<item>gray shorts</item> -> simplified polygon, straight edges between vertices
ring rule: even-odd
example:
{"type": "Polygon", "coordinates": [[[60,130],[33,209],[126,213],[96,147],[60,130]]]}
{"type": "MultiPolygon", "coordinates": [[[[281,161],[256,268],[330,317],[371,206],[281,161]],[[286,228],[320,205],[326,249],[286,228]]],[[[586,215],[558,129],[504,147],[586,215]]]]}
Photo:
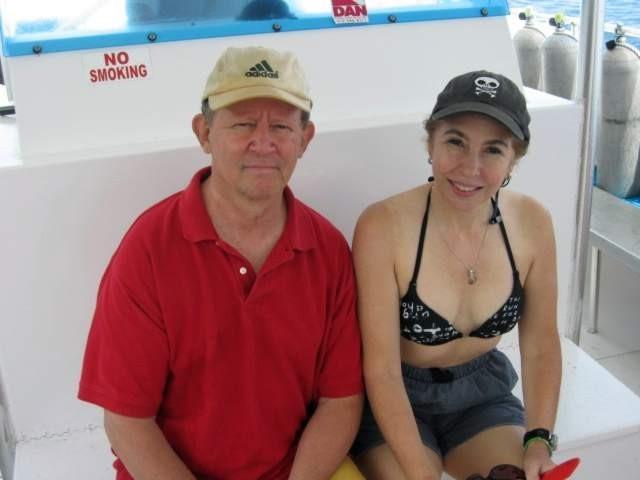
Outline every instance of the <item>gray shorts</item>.
{"type": "MultiPolygon", "coordinates": [[[[507,357],[501,352],[495,349],[467,363],[446,369],[418,368],[403,364],[402,369],[404,382],[423,443],[443,458],[451,449],[463,443],[484,430],[503,425],[524,425],[524,411],[521,401],[511,393],[518,380],[518,376],[507,357]]],[[[355,457],[374,447],[384,444],[385,440],[375,421],[369,404],[366,402],[360,429],[352,447],[351,454],[355,457]]]]}

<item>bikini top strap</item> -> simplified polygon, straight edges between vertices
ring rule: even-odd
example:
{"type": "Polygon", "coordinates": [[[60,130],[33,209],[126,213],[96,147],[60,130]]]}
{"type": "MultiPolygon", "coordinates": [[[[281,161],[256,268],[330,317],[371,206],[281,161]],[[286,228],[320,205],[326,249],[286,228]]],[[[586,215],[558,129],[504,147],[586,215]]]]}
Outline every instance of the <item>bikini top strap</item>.
{"type": "Polygon", "coordinates": [[[518,273],[510,244],[502,216],[499,208],[496,202],[493,198],[491,200],[494,208],[496,223],[498,223],[500,228],[501,232],[513,273],[516,274],[518,273]]]}
{"type": "Polygon", "coordinates": [[[422,222],[415,264],[413,274],[410,285],[415,288],[420,268],[422,255],[428,217],[430,206],[431,190],[429,190],[427,197],[426,207],[422,222]]]}

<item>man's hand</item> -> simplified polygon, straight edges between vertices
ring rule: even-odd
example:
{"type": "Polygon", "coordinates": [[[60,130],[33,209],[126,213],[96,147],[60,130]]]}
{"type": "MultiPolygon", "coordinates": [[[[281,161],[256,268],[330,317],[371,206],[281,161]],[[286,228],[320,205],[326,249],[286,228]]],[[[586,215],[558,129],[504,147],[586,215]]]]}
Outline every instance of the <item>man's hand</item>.
{"type": "Polygon", "coordinates": [[[132,477],[138,480],[197,480],[173,450],[153,418],[136,418],[124,416],[105,410],[104,415],[104,425],[109,440],[114,451],[123,463],[132,477]]]}

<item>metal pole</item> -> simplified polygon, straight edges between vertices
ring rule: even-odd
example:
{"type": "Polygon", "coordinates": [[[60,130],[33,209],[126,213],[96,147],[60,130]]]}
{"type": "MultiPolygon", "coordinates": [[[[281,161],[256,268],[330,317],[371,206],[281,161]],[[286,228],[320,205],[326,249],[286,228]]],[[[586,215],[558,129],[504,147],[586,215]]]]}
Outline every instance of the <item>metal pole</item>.
{"type": "Polygon", "coordinates": [[[604,28],[604,0],[582,0],[578,77],[577,93],[576,98],[583,104],[583,129],[576,215],[576,230],[573,255],[574,259],[569,302],[569,321],[564,334],[575,343],[579,345],[585,285],[585,280],[589,241],[594,158],[596,152],[599,117],[599,103],[601,91],[602,65],[602,47],[604,28]]]}

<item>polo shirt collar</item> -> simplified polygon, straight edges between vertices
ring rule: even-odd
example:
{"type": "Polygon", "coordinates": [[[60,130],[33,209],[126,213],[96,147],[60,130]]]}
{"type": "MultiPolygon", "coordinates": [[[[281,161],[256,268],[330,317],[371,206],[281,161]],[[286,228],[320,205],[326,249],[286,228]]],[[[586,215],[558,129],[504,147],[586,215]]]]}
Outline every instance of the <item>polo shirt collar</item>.
{"type": "Polygon", "coordinates": [[[283,233],[282,238],[293,250],[305,251],[314,248],[317,243],[316,233],[311,218],[310,211],[300,202],[296,200],[291,189],[287,186],[284,191],[284,195],[287,208],[287,222],[283,233]]]}
{"type": "MultiPolygon", "coordinates": [[[[211,175],[211,167],[207,167],[196,172],[186,189],[182,191],[179,206],[179,215],[184,237],[189,241],[196,242],[207,240],[215,241],[220,238],[211,221],[207,212],[201,190],[201,184],[211,175]]],[[[309,211],[299,202],[295,198],[290,188],[287,186],[284,191],[284,195],[287,208],[287,220],[284,231],[280,240],[293,249],[303,251],[316,247],[317,239],[309,211]]]]}

